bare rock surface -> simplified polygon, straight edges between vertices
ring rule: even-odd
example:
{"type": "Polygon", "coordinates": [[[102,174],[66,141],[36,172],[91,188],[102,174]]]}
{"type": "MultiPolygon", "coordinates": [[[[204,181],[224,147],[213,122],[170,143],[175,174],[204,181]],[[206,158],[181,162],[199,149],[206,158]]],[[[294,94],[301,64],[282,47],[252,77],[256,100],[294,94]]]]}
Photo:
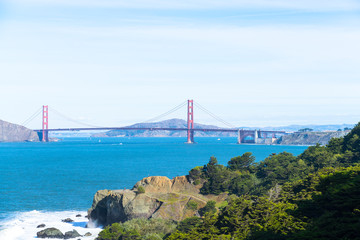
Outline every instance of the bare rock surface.
{"type": "Polygon", "coordinates": [[[23,126],[15,124],[0,120],[0,142],[14,142],[35,141],[39,141],[39,137],[38,137],[37,133],[23,126]]]}
{"type": "Polygon", "coordinates": [[[65,218],[67,219],[62,219],[61,221],[66,223],[70,223],[75,221],[70,218],[65,218]]]}
{"type": "MultiPolygon", "coordinates": [[[[88,211],[90,219],[95,221],[100,225],[109,225],[115,222],[123,222],[135,218],[155,218],[170,219],[180,221],[196,214],[197,210],[188,208],[187,204],[190,200],[197,203],[198,209],[205,206],[207,201],[212,200],[221,200],[216,198],[220,198],[210,195],[204,196],[199,193],[200,185],[196,185],[191,184],[186,176],[177,177],[171,180],[169,178],[161,176],[154,176],[145,178],[136,183],[132,190],[100,190],[95,194],[92,206],[88,211]],[[138,193],[137,188],[141,186],[145,189],[145,193],[138,193]]],[[[223,195],[221,201],[227,197],[223,195]]]]}
{"type": "Polygon", "coordinates": [[[63,239],[64,237],[64,235],[59,229],[55,228],[47,228],[39,232],[37,232],[37,237],[40,238],[54,238],[63,239]]]}
{"type": "Polygon", "coordinates": [[[69,239],[79,237],[83,237],[74,229],[71,231],[65,232],[64,239],[69,239]]]}
{"type": "Polygon", "coordinates": [[[41,224],[36,227],[38,228],[43,228],[47,225],[43,224],[41,224]]]}

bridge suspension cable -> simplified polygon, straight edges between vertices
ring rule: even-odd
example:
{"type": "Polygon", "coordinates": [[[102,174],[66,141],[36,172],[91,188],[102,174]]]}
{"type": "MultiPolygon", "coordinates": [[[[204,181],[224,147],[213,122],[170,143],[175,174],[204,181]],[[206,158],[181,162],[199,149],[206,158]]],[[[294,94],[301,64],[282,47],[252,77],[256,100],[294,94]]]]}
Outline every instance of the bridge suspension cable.
{"type": "Polygon", "coordinates": [[[42,107],[40,107],[36,112],[27,119],[20,125],[25,126],[27,125],[42,112],[42,107]]]}
{"type": "Polygon", "coordinates": [[[79,121],[66,116],[66,115],[63,114],[58,111],[52,107],[51,108],[49,107],[51,111],[52,112],[53,112],[64,118],[69,121],[85,126],[97,128],[104,128],[104,126],[99,126],[93,125],[79,121]]]}
{"type": "Polygon", "coordinates": [[[211,112],[196,102],[194,102],[194,105],[198,108],[212,117],[223,124],[231,128],[235,128],[237,127],[233,125],[224,120],[211,112]]]}
{"type": "Polygon", "coordinates": [[[187,104],[187,101],[185,101],[183,102],[177,106],[166,112],[158,116],[142,122],[140,123],[147,123],[156,121],[164,117],[173,113],[174,112],[175,112],[183,107],[187,104]]]}

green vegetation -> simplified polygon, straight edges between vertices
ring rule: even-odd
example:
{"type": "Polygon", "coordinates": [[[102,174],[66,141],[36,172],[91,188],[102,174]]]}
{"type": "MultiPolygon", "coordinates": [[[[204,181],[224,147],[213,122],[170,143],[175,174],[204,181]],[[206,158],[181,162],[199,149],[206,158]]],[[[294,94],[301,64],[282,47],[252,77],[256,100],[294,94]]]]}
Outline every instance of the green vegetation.
{"type": "Polygon", "coordinates": [[[254,174],[254,166],[253,161],[256,159],[249,153],[244,153],[243,155],[235,158],[232,158],[229,162],[230,167],[226,167],[218,164],[216,157],[211,157],[209,163],[202,168],[202,173],[197,175],[202,177],[204,183],[202,188],[200,192],[203,194],[219,194],[225,192],[238,195],[247,194],[259,183],[254,174]]]}
{"type": "Polygon", "coordinates": [[[195,211],[196,211],[198,207],[198,203],[195,201],[192,200],[188,201],[187,205],[186,205],[188,209],[195,211]]]}
{"type": "Polygon", "coordinates": [[[254,167],[255,157],[250,152],[246,152],[241,156],[235,157],[231,159],[228,163],[228,168],[231,170],[248,171],[250,170],[253,165],[254,167]]]}
{"type": "Polygon", "coordinates": [[[212,200],[208,201],[206,205],[198,211],[201,216],[205,216],[207,214],[211,214],[211,215],[216,213],[217,211],[216,206],[216,202],[212,200]]]}
{"type": "MultiPolygon", "coordinates": [[[[226,166],[220,165],[215,157],[211,157],[209,162],[205,166],[193,168],[189,173],[189,179],[195,184],[202,184],[200,191],[204,194],[229,194],[225,202],[210,201],[198,211],[201,217],[192,217],[178,223],[166,228],[168,231],[152,230],[143,222],[141,228],[125,227],[127,223],[121,224],[114,224],[106,228],[101,234],[106,234],[107,238],[99,238],[100,240],[111,239],[197,239],[247,239],[252,240],[289,239],[294,240],[317,239],[360,239],[360,123],[349,134],[342,138],[332,139],[327,146],[313,145],[296,157],[286,152],[271,155],[259,163],[255,163],[255,159],[250,152],[231,159],[226,166]],[[161,238],[145,238],[143,227],[152,236],[161,238]],[[125,238],[132,235],[134,238],[125,238]]],[[[189,202],[186,207],[195,209],[195,205],[189,202]]],[[[162,223],[167,226],[172,223],[162,223]]]]}
{"type": "Polygon", "coordinates": [[[137,194],[138,193],[140,194],[145,193],[145,188],[142,186],[138,186],[137,190],[137,194]]]}
{"type": "Polygon", "coordinates": [[[138,219],[133,219],[124,223],[115,223],[110,226],[107,226],[104,230],[99,233],[97,240],[125,240],[129,239],[144,240],[148,240],[163,239],[169,235],[170,233],[174,231],[177,225],[173,221],[169,220],[157,219],[151,219],[149,220],[140,218],[138,219]]]}
{"type": "Polygon", "coordinates": [[[218,214],[206,214],[196,226],[192,227],[190,231],[179,228],[166,239],[260,239],[347,239],[359,239],[360,233],[360,165],[346,168],[325,168],[313,174],[309,174],[306,178],[292,182],[285,183],[281,192],[274,200],[266,196],[243,195],[232,199],[226,207],[218,214]]]}
{"type": "Polygon", "coordinates": [[[201,226],[202,222],[203,222],[201,218],[197,217],[191,217],[184,220],[179,223],[176,229],[177,230],[184,233],[188,233],[193,229],[198,227],[201,226]]]}

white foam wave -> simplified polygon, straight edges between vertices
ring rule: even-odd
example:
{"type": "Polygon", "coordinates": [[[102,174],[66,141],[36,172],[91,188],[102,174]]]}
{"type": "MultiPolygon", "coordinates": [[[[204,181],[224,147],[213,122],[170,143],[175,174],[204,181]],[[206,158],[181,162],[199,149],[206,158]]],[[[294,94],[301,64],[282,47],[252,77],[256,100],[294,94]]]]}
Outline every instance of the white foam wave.
{"type": "Polygon", "coordinates": [[[89,223],[89,228],[85,228],[86,224],[88,223],[88,219],[84,217],[88,214],[84,211],[63,211],[53,212],[33,211],[27,212],[17,213],[9,217],[4,220],[0,221],[1,230],[0,231],[0,240],[29,240],[37,238],[37,232],[49,227],[54,227],[58,229],[64,233],[68,231],[72,231],[74,229],[79,232],[80,235],[83,235],[89,231],[92,235],[89,237],[80,237],[75,239],[88,240],[92,240],[96,238],[101,229],[95,227],[93,223],[89,223]],[[65,223],[60,220],[70,218],[75,221],[71,223],[65,223]],[[36,227],[41,224],[46,224],[45,228],[38,228],[36,227]],[[81,217],[76,217],[77,214],[81,214],[81,217]]]}

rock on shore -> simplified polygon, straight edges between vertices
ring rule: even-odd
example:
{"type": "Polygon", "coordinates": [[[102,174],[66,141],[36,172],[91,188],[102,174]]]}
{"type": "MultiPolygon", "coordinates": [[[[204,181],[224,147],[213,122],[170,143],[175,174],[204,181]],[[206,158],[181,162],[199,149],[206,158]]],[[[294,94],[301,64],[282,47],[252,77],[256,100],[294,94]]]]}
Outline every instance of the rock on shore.
{"type": "Polygon", "coordinates": [[[35,141],[39,141],[39,137],[38,137],[37,133],[23,126],[15,124],[0,120],[0,142],[14,142],[35,141]]]}
{"type": "Polygon", "coordinates": [[[154,176],[145,178],[135,184],[132,190],[100,190],[95,194],[92,206],[88,211],[89,218],[93,221],[100,225],[109,225],[115,222],[124,222],[134,218],[154,218],[171,219],[176,221],[180,221],[188,217],[194,216],[198,210],[191,209],[187,207],[187,202],[192,201],[197,203],[198,209],[205,206],[207,201],[216,199],[213,198],[224,198],[227,196],[204,196],[199,193],[200,185],[196,186],[190,183],[186,176],[177,177],[171,180],[169,178],[161,176],[154,176]],[[139,193],[137,190],[140,186],[145,189],[145,193],[139,193]]]}
{"type": "Polygon", "coordinates": [[[63,239],[64,237],[64,235],[59,229],[55,228],[48,228],[46,229],[45,229],[37,233],[37,237],[40,238],[56,238],[63,239]]]}

